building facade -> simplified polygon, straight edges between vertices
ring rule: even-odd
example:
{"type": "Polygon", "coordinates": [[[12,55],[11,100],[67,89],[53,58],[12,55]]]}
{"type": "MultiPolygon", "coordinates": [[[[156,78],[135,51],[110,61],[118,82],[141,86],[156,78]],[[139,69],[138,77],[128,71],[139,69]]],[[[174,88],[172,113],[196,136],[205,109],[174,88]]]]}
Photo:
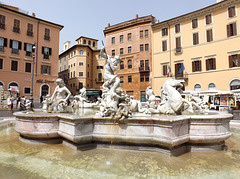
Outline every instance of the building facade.
{"type": "Polygon", "coordinates": [[[99,56],[100,52],[97,45],[98,40],[82,36],[76,40],[76,44],[70,48],[70,42],[66,42],[64,45],[64,50],[59,56],[59,77],[63,79],[67,85],[67,86],[73,95],[79,94],[79,90],[83,87],[87,89],[98,90],[102,89],[104,69],[105,59],[103,59],[99,56]]]}
{"type": "Polygon", "coordinates": [[[197,91],[218,90],[228,91],[238,89],[240,88],[240,23],[240,0],[227,0],[225,1],[218,1],[217,3],[207,7],[178,17],[161,22],[152,25],[153,36],[152,46],[153,44],[153,89],[156,95],[161,95],[160,89],[167,77],[170,71],[173,77],[183,79],[185,80],[185,90],[197,91]]]}
{"type": "Polygon", "coordinates": [[[114,25],[108,25],[104,31],[106,43],[106,53],[111,56],[120,55],[122,61],[120,62],[118,71],[117,72],[118,77],[120,78],[121,86],[125,91],[128,95],[132,96],[136,99],[143,101],[145,101],[145,90],[151,83],[152,73],[151,75],[152,67],[152,47],[151,42],[152,34],[151,25],[155,20],[154,16],[148,15],[150,16],[139,17],[136,14],[136,18],[131,20],[127,21],[114,25]]]}
{"type": "Polygon", "coordinates": [[[59,34],[63,26],[44,20],[35,17],[35,15],[29,15],[21,11],[17,8],[0,4],[0,90],[16,92],[21,96],[30,96],[32,76],[32,72],[34,72],[33,79],[33,98],[37,99],[48,94],[52,94],[56,86],[55,81],[58,76],[58,68],[56,64],[58,59],[59,47],[59,34]],[[34,68],[33,69],[33,61],[34,62],[34,68]]]}

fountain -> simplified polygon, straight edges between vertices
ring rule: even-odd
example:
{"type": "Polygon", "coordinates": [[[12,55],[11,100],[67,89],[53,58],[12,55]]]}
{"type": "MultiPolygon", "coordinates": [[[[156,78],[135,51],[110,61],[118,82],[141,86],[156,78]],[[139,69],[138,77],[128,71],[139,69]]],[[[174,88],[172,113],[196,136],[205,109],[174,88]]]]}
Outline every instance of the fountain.
{"type": "Polygon", "coordinates": [[[96,104],[90,105],[83,96],[84,90],[79,95],[75,96],[73,101],[68,107],[69,91],[60,79],[56,81],[58,84],[51,98],[46,99],[44,108],[48,113],[34,112],[19,112],[15,113],[16,119],[15,129],[20,135],[20,140],[43,143],[63,143],[73,148],[81,150],[92,148],[114,148],[131,149],[145,151],[153,151],[176,156],[191,151],[222,150],[226,147],[225,142],[232,134],[229,127],[229,122],[233,115],[225,113],[207,111],[194,100],[189,101],[182,98],[176,87],[182,87],[183,80],[177,80],[171,77],[167,79],[162,88],[162,99],[159,105],[155,103],[155,96],[150,86],[146,90],[148,102],[146,106],[141,106],[141,103],[124,94],[117,76],[116,71],[121,58],[118,55],[112,58],[104,53],[104,46],[100,53],[102,57],[106,58],[105,71],[104,77],[106,81],[103,85],[103,92],[102,97],[96,104]],[[74,115],[68,112],[84,111],[89,107],[93,107],[99,106],[97,113],[92,109],[92,114],[84,115],[74,115]],[[196,110],[199,114],[195,115],[196,110]]]}

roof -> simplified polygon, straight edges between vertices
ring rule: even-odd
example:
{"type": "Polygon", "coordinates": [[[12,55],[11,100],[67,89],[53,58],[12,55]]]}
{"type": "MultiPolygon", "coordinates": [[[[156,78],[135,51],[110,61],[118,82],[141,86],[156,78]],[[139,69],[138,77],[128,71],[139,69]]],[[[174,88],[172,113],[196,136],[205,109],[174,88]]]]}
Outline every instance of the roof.
{"type": "Polygon", "coordinates": [[[138,17],[134,19],[119,23],[111,26],[105,27],[104,34],[117,30],[122,29],[133,26],[145,23],[153,23],[153,22],[155,19],[155,17],[151,15],[147,15],[149,16],[138,17]]]}
{"type": "Polygon", "coordinates": [[[77,39],[76,40],[76,41],[80,39],[80,38],[84,38],[94,40],[99,41],[96,39],[83,36],[81,36],[77,39]]]}
{"type": "Polygon", "coordinates": [[[152,29],[155,29],[167,27],[167,26],[176,24],[183,21],[187,20],[191,20],[200,16],[206,15],[211,13],[220,9],[229,7],[229,6],[240,2],[240,0],[224,0],[226,1],[222,1],[198,10],[182,15],[171,19],[156,23],[152,24],[152,29]]]}
{"type": "Polygon", "coordinates": [[[9,6],[2,4],[0,4],[0,8],[13,12],[26,17],[34,19],[39,21],[43,21],[43,22],[51,24],[55,26],[58,26],[60,29],[61,30],[64,26],[58,24],[48,21],[38,18],[35,17],[22,12],[18,11],[18,9],[17,7],[15,11],[11,6],[7,7],[9,6]]]}
{"type": "Polygon", "coordinates": [[[76,47],[87,47],[91,50],[95,52],[98,51],[100,51],[100,49],[92,49],[89,45],[85,44],[76,44],[74,45],[63,52],[59,54],[59,57],[67,53],[76,47]]]}

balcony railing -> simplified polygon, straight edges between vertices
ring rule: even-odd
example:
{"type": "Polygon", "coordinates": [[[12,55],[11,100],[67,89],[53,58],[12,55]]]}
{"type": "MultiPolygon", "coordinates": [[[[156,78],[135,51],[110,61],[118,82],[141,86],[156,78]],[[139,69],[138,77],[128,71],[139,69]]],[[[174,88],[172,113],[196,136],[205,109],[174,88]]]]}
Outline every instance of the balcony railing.
{"type": "Polygon", "coordinates": [[[149,72],[150,70],[149,66],[145,67],[139,67],[139,71],[142,72],[149,72]]]}
{"type": "Polygon", "coordinates": [[[188,79],[188,73],[183,73],[179,74],[175,74],[175,78],[178,79],[188,79]]]}

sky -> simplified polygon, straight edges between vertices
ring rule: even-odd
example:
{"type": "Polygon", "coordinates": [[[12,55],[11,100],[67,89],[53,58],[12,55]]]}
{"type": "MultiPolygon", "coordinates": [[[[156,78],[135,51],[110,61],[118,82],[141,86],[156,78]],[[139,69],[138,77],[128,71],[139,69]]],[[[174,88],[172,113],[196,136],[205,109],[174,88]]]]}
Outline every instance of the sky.
{"type": "Polygon", "coordinates": [[[200,9],[216,3],[216,0],[140,0],[77,0],[0,0],[1,3],[18,7],[22,10],[28,12],[29,16],[34,12],[38,18],[62,25],[65,27],[60,31],[59,52],[62,51],[64,42],[71,41],[71,46],[76,45],[76,41],[81,35],[99,40],[98,48],[102,48],[101,41],[105,41],[103,30],[107,27],[108,23],[112,25],[136,18],[136,13],[140,17],[149,15],[153,15],[159,22],[166,20],[200,9]]]}

